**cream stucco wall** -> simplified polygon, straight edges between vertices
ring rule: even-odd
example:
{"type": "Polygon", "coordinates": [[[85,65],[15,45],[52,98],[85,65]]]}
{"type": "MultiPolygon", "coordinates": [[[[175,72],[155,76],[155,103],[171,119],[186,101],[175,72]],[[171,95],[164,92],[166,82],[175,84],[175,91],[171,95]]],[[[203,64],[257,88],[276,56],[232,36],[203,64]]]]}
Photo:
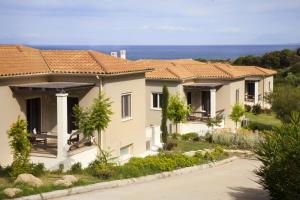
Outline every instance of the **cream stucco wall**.
{"type": "MultiPolygon", "coordinates": [[[[48,82],[46,81],[57,82],[76,82],[95,83],[94,87],[90,89],[85,89],[73,90],[68,93],[70,97],[78,97],[80,106],[85,107],[91,105],[93,99],[98,96],[100,88],[100,81],[94,76],[41,76],[43,77],[21,78],[0,79],[0,96],[1,100],[0,109],[0,144],[1,148],[0,161],[0,165],[7,165],[13,160],[10,152],[9,143],[6,133],[12,123],[15,122],[18,116],[26,119],[26,98],[40,97],[42,105],[42,131],[49,131],[56,132],[57,115],[56,106],[56,98],[55,93],[30,91],[31,92],[17,91],[12,91],[8,85],[13,85],[29,83],[48,82]]],[[[112,108],[114,114],[108,127],[104,134],[106,140],[105,147],[109,147],[114,151],[113,155],[118,156],[120,147],[133,143],[133,154],[143,153],[146,147],[145,130],[145,81],[144,74],[137,75],[132,75],[109,77],[103,79],[104,91],[107,97],[110,97],[113,103],[112,108]],[[121,115],[121,93],[132,92],[132,111],[133,119],[125,122],[120,119],[121,115]]]]}
{"type": "Polygon", "coordinates": [[[102,140],[103,147],[107,150],[112,150],[112,156],[120,156],[120,148],[131,144],[131,150],[133,155],[137,155],[146,152],[145,115],[145,110],[146,106],[145,99],[145,81],[144,74],[139,74],[137,75],[120,76],[109,78],[103,78],[103,89],[107,97],[109,97],[112,102],[112,108],[113,114],[111,118],[111,122],[108,128],[104,131],[103,135],[102,140]],[[128,120],[124,121],[121,116],[121,94],[131,93],[131,112],[132,118],[128,120]]]}
{"type": "Polygon", "coordinates": [[[145,109],[146,113],[146,127],[148,127],[152,125],[159,126],[160,126],[161,122],[161,110],[153,109],[152,106],[152,93],[162,93],[163,86],[166,85],[168,89],[170,95],[174,95],[178,92],[179,94],[180,90],[180,83],[176,81],[159,81],[147,80],[146,83],[146,105],[145,109]]]}

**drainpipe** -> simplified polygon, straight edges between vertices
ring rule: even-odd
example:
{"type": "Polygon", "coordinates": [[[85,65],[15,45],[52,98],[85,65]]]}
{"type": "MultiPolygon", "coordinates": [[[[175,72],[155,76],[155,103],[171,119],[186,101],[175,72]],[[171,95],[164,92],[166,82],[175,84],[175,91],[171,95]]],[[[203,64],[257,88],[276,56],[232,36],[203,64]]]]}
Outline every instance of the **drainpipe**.
{"type": "MultiPolygon", "coordinates": [[[[96,77],[99,81],[99,94],[101,94],[103,90],[103,83],[102,78],[100,78],[97,74],[96,77]]],[[[102,136],[101,129],[98,133],[98,144],[99,148],[103,149],[102,148],[102,136]]]]}

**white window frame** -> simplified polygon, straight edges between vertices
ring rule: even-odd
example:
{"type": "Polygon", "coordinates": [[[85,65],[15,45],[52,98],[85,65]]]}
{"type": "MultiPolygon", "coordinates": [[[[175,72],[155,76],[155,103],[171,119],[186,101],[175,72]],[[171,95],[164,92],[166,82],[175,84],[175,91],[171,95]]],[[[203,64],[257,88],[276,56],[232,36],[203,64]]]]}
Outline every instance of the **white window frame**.
{"type": "Polygon", "coordinates": [[[132,93],[130,92],[128,93],[122,93],[121,98],[121,117],[122,121],[126,121],[134,119],[132,117],[132,104],[133,106],[132,101],[132,93]],[[130,107],[129,111],[130,115],[128,116],[124,116],[124,117],[122,116],[123,110],[123,101],[122,103],[123,96],[130,96],[130,107]]]}
{"type": "Polygon", "coordinates": [[[119,154],[121,159],[130,159],[128,158],[132,157],[133,148],[133,144],[129,144],[129,145],[122,146],[120,149],[120,154],[119,154]],[[123,149],[127,148],[126,149],[128,148],[128,154],[125,155],[121,155],[122,148],[123,149]]]}
{"type": "Polygon", "coordinates": [[[162,110],[160,103],[160,97],[162,94],[162,92],[152,92],[151,95],[151,109],[154,110],[158,110],[158,111],[162,110]],[[155,94],[157,94],[157,98],[158,102],[157,105],[158,103],[158,107],[154,107],[153,104],[154,93],[155,94]]]}

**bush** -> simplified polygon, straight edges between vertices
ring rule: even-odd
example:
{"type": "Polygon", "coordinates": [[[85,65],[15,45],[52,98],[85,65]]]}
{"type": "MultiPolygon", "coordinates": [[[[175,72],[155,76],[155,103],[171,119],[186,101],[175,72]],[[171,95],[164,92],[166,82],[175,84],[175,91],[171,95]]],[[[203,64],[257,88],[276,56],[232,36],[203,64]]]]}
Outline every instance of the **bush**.
{"type": "Polygon", "coordinates": [[[12,177],[16,177],[20,174],[30,172],[29,155],[31,149],[31,145],[29,140],[28,137],[29,135],[27,131],[27,125],[26,121],[19,118],[18,119],[15,123],[13,123],[7,133],[8,137],[10,140],[10,146],[13,150],[13,162],[11,166],[11,175],[12,177]]]}
{"type": "Polygon", "coordinates": [[[252,108],[250,105],[244,105],[245,112],[250,112],[252,108]]]}
{"type": "Polygon", "coordinates": [[[263,164],[257,172],[260,177],[261,184],[267,189],[269,190],[270,194],[273,199],[287,200],[294,199],[300,199],[300,115],[298,112],[297,114],[293,113],[291,123],[283,125],[282,127],[274,129],[275,133],[273,134],[266,135],[264,141],[258,145],[256,152],[258,158],[263,164]]]}
{"type": "Polygon", "coordinates": [[[228,156],[228,153],[225,153],[222,147],[218,146],[211,152],[206,152],[203,157],[205,159],[203,160],[212,161],[216,161],[228,156]]]}
{"type": "Polygon", "coordinates": [[[237,132],[238,133],[224,132],[214,132],[212,135],[212,142],[218,144],[227,146],[235,148],[248,149],[254,149],[258,144],[260,142],[264,139],[263,138],[260,133],[254,133],[251,131],[249,131],[242,129],[237,132]]]}
{"type": "Polygon", "coordinates": [[[31,174],[33,174],[35,176],[41,176],[45,174],[46,172],[46,171],[45,167],[43,163],[39,163],[37,164],[31,164],[31,174]]]}
{"type": "Polygon", "coordinates": [[[250,121],[248,125],[244,128],[254,131],[257,131],[255,130],[262,131],[271,130],[273,129],[273,125],[260,123],[258,122],[254,122],[250,121]]]}
{"type": "Polygon", "coordinates": [[[190,133],[185,134],[184,133],[181,137],[182,140],[187,141],[199,141],[199,137],[197,133],[193,132],[190,133]]]}
{"type": "Polygon", "coordinates": [[[205,136],[205,141],[206,141],[210,143],[212,143],[213,142],[212,137],[212,133],[208,132],[207,132],[205,136]]]}
{"type": "Polygon", "coordinates": [[[165,143],[163,147],[164,149],[165,150],[170,151],[175,148],[176,148],[178,144],[177,143],[175,140],[169,140],[171,141],[167,141],[166,145],[165,143]]]}
{"type": "Polygon", "coordinates": [[[82,166],[80,162],[76,162],[78,163],[73,164],[70,169],[69,171],[74,174],[81,174],[82,172],[82,166]]]}
{"type": "Polygon", "coordinates": [[[262,109],[260,104],[256,104],[252,106],[252,113],[255,115],[261,114],[262,113],[262,109]]]}
{"type": "Polygon", "coordinates": [[[131,158],[127,163],[122,166],[118,166],[117,168],[118,172],[120,178],[126,178],[135,177],[152,174],[167,171],[169,171],[185,167],[187,167],[195,165],[199,163],[200,159],[196,157],[189,157],[182,154],[174,153],[160,153],[159,155],[153,156],[148,156],[144,158],[131,158]]]}
{"type": "Polygon", "coordinates": [[[172,133],[171,136],[171,138],[175,140],[179,140],[181,137],[182,136],[178,133],[172,133]]]}

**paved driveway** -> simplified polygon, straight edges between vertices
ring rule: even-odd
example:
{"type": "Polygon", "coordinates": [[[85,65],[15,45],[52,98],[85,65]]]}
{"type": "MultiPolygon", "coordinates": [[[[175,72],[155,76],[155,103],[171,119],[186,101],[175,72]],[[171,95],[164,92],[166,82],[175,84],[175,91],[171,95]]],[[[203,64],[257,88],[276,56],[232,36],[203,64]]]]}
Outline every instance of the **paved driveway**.
{"type": "Polygon", "coordinates": [[[259,162],[255,160],[239,159],[230,163],[220,166],[195,172],[189,174],[162,179],[150,182],[138,184],[134,184],[122,187],[104,190],[92,191],[92,192],[60,198],[62,200],[87,200],[91,199],[108,200],[152,200],[156,199],[171,200],[235,200],[239,199],[246,200],[263,200],[268,199],[268,193],[262,189],[260,185],[256,183],[258,179],[252,171],[259,166],[259,162]]]}

